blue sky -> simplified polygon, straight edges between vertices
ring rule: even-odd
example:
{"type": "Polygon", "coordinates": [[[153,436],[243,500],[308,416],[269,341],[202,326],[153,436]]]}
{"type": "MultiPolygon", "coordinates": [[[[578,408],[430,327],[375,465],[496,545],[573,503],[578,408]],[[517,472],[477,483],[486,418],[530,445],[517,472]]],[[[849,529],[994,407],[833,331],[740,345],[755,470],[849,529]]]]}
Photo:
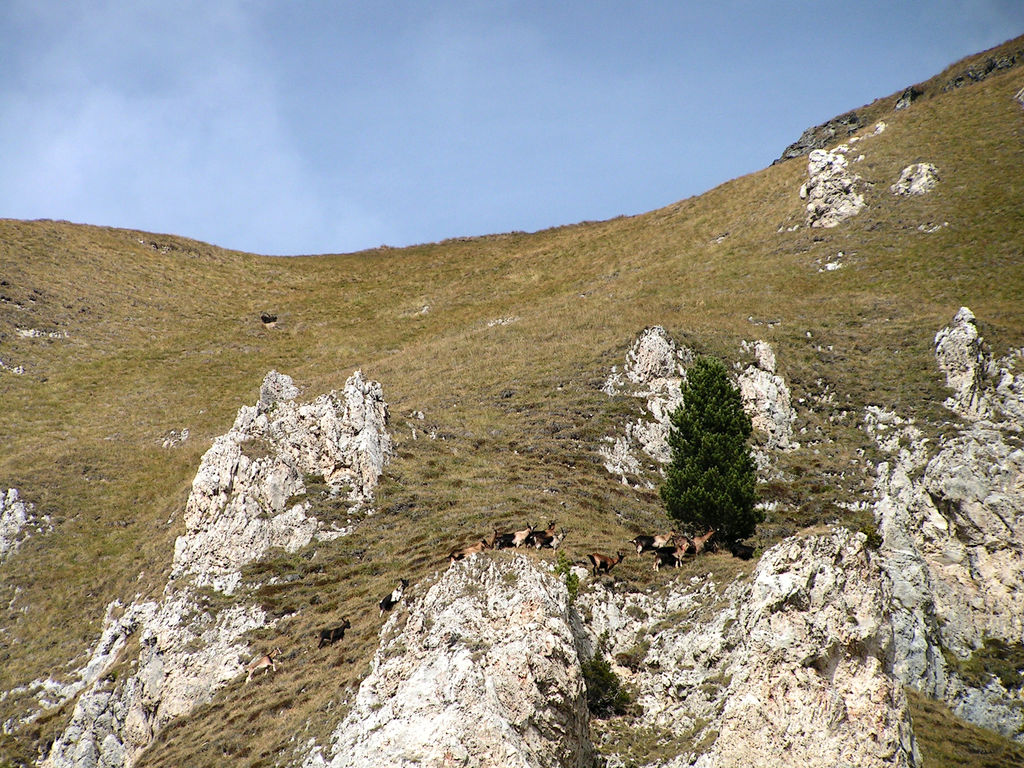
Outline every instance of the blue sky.
{"type": "Polygon", "coordinates": [[[539,228],[650,211],[767,165],[808,126],[934,75],[952,61],[1024,33],[1024,4],[1018,0],[813,1],[617,2],[602,0],[551,2],[448,2],[253,0],[114,1],[3,0],[0,14],[0,217],[60,219],[185,235],[227,247],[267,254],[347,252],[384,244],[399,246],[454,237],[539,228]]]}

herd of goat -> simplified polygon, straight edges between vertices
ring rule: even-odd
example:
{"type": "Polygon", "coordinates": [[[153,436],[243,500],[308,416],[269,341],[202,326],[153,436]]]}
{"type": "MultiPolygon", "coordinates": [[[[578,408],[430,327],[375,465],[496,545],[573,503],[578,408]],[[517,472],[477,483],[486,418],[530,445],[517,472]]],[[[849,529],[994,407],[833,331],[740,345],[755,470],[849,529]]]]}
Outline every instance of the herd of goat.
{"type": "MultiPolygon", "coordinates": [[[[665,566],[680,567],[686,558],[719,550],[715,538],[716,531],[712,528],[707,530],[703,535],[690,537],[673,531],[667,534],[635,536],[629,543],[636,549],[637,556],[653,553],[653,566],[656,571],[665,566]]],[[[526,547],[558,549],[569,531],[564,527],[557,531],[553,520],[546,529],[537,529],[532,524],[521,530],[502,533],[496,527],[491,535],[465,547],[453,550],[448,554],[449,564],[484,551],[526,547]]],[[[596,551],[587,555],[594,575],[607,574],[626,557],[625,553],[619,550],[614,558],[596,551]]],[[[351,624],[346,617],[339,626],[318,630],[318,649],[332,645],[343,638],[351,624]]],[[[246,668],[248,683],[254,673],[263,670],[265,674],[276,669],[275,659],[281,650],[276,649],[252,661],[246,668]]],[[[378,602],[381,617],[402,600],[409,583],[407,579],[401,579],[397,587],[378,602]]],[[[734,557],[749,561],[754,553],[754,547],[734,541],[728,547],[734,557]]]]}
{"type": "MultiPolygon", "coordinates": [[[[690,537],[673,531],[666,534],[637,536],[629,542],[636,548],[637,556],[649,552],[654,554],[654,571],[666,566],[679,567],[688,556],[695,556],[707,551],[718,551],[714,529],[708,529],[703,535],[690,537]]],[[[546,529],[536,529],[532,524],[521,530],[501,533],[496,527],[491,536],[479,540],[468,546],[450,551],[448,556],[450,564],[486,550],[525,547],[557,549],[569,531],[564,528],[557,532],[553,520],[546,529]]],[[[625,554],[619,550],[614,558],[596,551],[587,555],[594,574],[609,573],[613,567],[624,559],[625,554]]],[[[728,545],[732,555],[747,561],[753,556],[754,547],[738,542],[728,545]]]]}

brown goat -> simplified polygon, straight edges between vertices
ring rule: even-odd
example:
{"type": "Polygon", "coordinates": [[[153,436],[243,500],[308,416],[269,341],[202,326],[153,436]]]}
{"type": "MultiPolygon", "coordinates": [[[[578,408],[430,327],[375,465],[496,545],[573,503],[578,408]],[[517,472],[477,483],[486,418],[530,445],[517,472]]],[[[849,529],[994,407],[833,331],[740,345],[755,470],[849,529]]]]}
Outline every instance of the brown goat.
{"type": "Polygon", "coordinates": [[[716,533],[715,529],[711,528],[704,535],[695,537],[692,540],[694,554],[700,554],[705,548],[709,548],[708,543],[715,534],[716,533]]]}
{"type": "Polygon", "coordinates": [[[512,546],[517,548],[524,545],[535,529],[533,524],[529,524],[527,528],[514,533],[512,546]]]}
{"type": "Polygon", "coordinates": [[[489,542],[485,539],[480,539],[479,541],[464,548],[451,551],[448,556],[451,563],[461,560],[471,555],[479,553],[492,548],[493,542],[489,542]]]}
{"type": "Polygon", "coordinates": [[[677,532],[672,531],[666,534],[661,534],[653,536],[652,544],[652,548],[656,549],[670,545],[678,536],[677,532]]]}
{"type": "Polygon", "coordinates": [[[245,683],[249,682],[254,672],[261,670],[272,670],[276,673],[276,666],[274,657],[280,654],[280,649],[276,647],[273,651],[260,657],[249,663],[246,667],[247,675],[245,683]]]}
{"type": "Polygon", "coordinates": [[[625,554],[620,551],[615,559],[600,553],[592,553],[587,555],[592,564],[594,576],[600,573],[609,573],[611,569],[624,559],[625,554]]]}

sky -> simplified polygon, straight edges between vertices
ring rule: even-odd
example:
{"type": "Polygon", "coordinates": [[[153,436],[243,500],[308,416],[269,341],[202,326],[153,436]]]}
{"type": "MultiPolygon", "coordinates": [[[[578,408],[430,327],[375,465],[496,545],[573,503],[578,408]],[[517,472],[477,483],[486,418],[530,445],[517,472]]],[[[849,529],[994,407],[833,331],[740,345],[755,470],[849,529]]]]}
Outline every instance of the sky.
{"type": "Polygon", "coordinates": [[[1019,0],[724,0],[692,2],[393,0],[3,0],[0,4],[0,218],[49,218],[175,234],[261,254],[337,253],[517,230],[527,231],[654,210],[770,164],[805,128],[931,77],[956,60],[1024,33],[1024,3],[1019,0]]]}

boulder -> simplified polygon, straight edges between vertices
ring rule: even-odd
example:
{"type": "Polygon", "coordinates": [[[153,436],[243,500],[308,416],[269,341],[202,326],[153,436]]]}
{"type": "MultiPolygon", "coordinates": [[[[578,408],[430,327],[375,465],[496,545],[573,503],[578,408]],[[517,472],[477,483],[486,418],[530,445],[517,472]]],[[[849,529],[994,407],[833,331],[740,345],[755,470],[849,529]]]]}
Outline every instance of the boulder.
{"type": "Polygon", "coordinates": [[[899,196],[909,196],[926,194],[932,191],[939,181],[938,169],[932,163],[915,163],[904,168],[897,182],[889,188],[892,193],[899,196]]]}
{"type": "Polygon", "coordinates": [[[908,108],[913,102],[923,94],[915,87],[912,86],[905,89],[897,100],[894,109],[898,111],[908,108]]]}
{"type": "Polygon", "coordinates": [[[812,227],[830,228],[859,213],[865,206],[863,195],[858,191],[859,177],[849,173],[844,144],[832,151],[817,149],[811,152],[808,161],[808,180],[800,190],[800,198],[806,200],[807,224],[812,227]]]}

